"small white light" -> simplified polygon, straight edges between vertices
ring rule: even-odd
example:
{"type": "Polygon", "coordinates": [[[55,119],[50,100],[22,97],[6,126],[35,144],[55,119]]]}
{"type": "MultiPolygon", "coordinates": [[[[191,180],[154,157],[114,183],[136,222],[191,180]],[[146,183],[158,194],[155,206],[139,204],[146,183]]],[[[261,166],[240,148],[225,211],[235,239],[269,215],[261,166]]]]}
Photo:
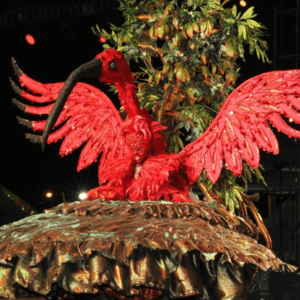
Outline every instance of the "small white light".
{"type": "Polygon", "coordinates": [[[79,194],[79,199],[83,200],[87,198],[87,194],[84,192],[83,192],[79,194]]]}
{"type": "Polygon", "coordinates": [[[52,192],[47,192],[46,195],[47,198],[52,198],[53,194],[52,192]]]}

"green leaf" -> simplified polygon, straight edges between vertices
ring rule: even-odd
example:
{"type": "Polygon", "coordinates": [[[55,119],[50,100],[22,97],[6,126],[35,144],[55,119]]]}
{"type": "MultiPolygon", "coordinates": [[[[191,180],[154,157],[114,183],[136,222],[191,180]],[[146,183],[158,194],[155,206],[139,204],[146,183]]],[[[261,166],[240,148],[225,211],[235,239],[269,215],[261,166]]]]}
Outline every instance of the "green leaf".
{"type": "Polygon", "coordinates": [[[182,68],[182,73],[180,77],[181,81],[186,82],[190,80],[190,76],[189,72],[186,68],[182,68]]]}
{"type": "Polygon", "coordinates": [[[247,165],[245,169],[244,167],[245,174],[248,181],[249,180],[251,183],[252,181],[252,174],[250,169],[247,165]]]}
{"type": "Polygon", "coordinates": [[[224,18],[224,21],[229,24],[235,24],[236,22],[236,20],[232,18],[224,18]]]}
{"type": "Polygon", "coordinates": [[[239,191],[235,188],[233,188],[233,192],[236,197],[242,202],[243,200],[241,195],[239,191]]]}
{"type": "Polygon", "coordinates": [[[164,11],[164,15],[168,15],[169,12],[173,10],[173,3],[169,3],[166,7],[164,11]]]}
{"type": "Polygon", "coordinates": [[[186,131],[189,131],[191,127],[190,123],[186,122],[188,123],[184,123],[184,127],[186,131]]]}
{"type": "Polygon", "coordinates": [[[256,28],[254,27],[260,28],[261,26],[259,23],[254,20],[250,19],[247,19],[247,23],[250,28],[252,29],[256,28]]]}
{"type": "Polygon", "coordinates": [[[179,43],[179,34],[178,36],[177,32],[172,40],[173,44],[177,47],[179,43]]]}
{"type": "Polygon", "coordinates": [[[225,207],[228,207],[229,205],[230,199],[230,195],[229,190],[226,190],[225,193],[225,207]]]}
{"type": "Polygon", "coordinates": [[[205,78],[209,78],[208,77],[210,74],[209,70],[204,64],[202,67],[202,73],[205,78]]]}
{"type": "Polygon", "coordinates": [[[229,201],[229,209],[233,214],[235,209],[234,204],[232,197],[229,201]]]}
{"type": "Polygon", "coordinates": [[[173,24],[176,30],[177,29],[179,28],[179,23],[177,18],[175,18],[177,17],[173,18],[173,24]]]}
{"type": "Polygon", "coordinates": [[[164,27],[163,26],[159,26],[157,30],[157,35],[160,39],[161,38],[164,36],[164,27]]]}
{"type": "Polygon", "coordinates": [[[208,9],[206,9],[206,8],[202,6],[201,9],[202,12],[205,17],[210,17],[210,15],[208,13],[208,9]]]}
{"type": "Polygon", "coordinates": [[[240,19],[240,20],[245,19],[253,18],[254,17],[253,12],[254,12],[254,8],[253,6],[251,7],[244,13],[240,19]]]}
{"type": "Polygon", "coordinates": [[[189,81],[191,77],[190,76],[189,72],[184,66],[182,63],[180,63],[176,66],[175,73],[176,71],[176,76],[177,80],[185,82],[185,81],[189,81]]]}
{"type": "Polygon", "coordinates": [[[157,100],[161,98],[156,95],[150,95],[149,98],[149,100],[157,100]]]}
{"type": "Polygon", "coordinates": [[[169,34],[170,30],[168,25],[166,23],[164,26],[164,34],[165,36],[169,34]]]}
{"type": "Polygon", "coordinates": [[[246,39],[246,29],[244,25],[238,24],[238,33],[239,37],[243,37],[245,41],[246,39]]]}
{"type": "Polygon", "coordinates": [[[175,135],[173,137],[173,147],[175,152],[178,153],[180,150],[178,142],[178,137],[179,136],[175,135]]]}
{"type": "Polygon", "coordinates": [[[99,37],[102,35],[98,32],[100,31],[98,31],[93,27],[90,28],[92,29],[93,33],[99,37]]]}
{"type": "Polygon", "coordinates": [[[163,67],[162,72],[163,74],[167,74],[170,69],[170,65],[168,64],[164,64],[163,67]]]}
{"type": "Polygon", "coordinates": [[[160,84],[158,83],[160,82],[162,73],[160,72],[158,73],[156,73],[154,77],[155,79],[156,84],[160,84]]]}
{"type": "Polygon", "coordinates": [[[209,180],[207,184],[207,190],[210,191],[211,191],[213,187],[213,183],[209,180]]]}
{"type": "Polygon", "coordinates": [[[151,26],[149,31],[149,35],[151,39],[153,38],[155,34],[155,30],[154,26],[151,26]]]}
{"type": "Polygon", "coordinates": [[[264,178],[259,170],[260,169],[256,169],[254,170],[257,181],[260,182],[260,180],[262,181],[265,186],[267,186],[267,184],[264,179],[264,178]]]}
{"type": "Polygon", "coordinates": [[[169,79],[172,79],[174,74],[173,68],[171,66],[170,68],[167,75],[169,79]]]}
{"type": "Polygon", "coordinates": [[[146,109],[151,111],[155,106],[155,102],[151,101],[152,102],[147,102],[145,106],[146,109]]]}
{"type": "Polygon", "coordinates": [[[184,145],[181,139],[178,137],[178,140],[177,140],[180,147],[182,150],[184,147],[184,145]]]}
{"type": "Polygon", "coordinates": [[[110,34],[106,31],[103,29],[102,30],[102,34],[105,36],[110,36],[110,34]]]}
{"type": "Polygon", "coordinates": [[[233,16],[235,16],[236,18],[237,12],[237,7],[238,6],[234,5],[233,4],[232,11],[233,16]]]}
{"type": "Polygon", "coordinates": [[[99,33],[100,32],[101,32],[100,28],[97,24],[95,25],[99,33]]]}
{"type": "Polygon", "coordinates": [[[194,31],[197,32],[199,32],[199,28],[196,22],[192,23],[191,26],[192,26],[194,31]]]}
{"type": "Polygon", "coordinates": [[[184,127],[186,123],[184,122],[180,122],[178,126],[179,130],[180,129],[184,127]]]}
{"type": "Polygon", "coordinates": [[[186,28],[187,35],[191,38],[193,38],[194,34],[194,30],[192,25],[190,24],[188,24],[186,28]]]}
{"type": "Polygon", "coordinates": [[[260,50],[259,46],[255,45],[255,48],[254,46],[256,53],[256,54],[258,58],[259,60],[261,56],[261,48],[260,50]]]}
{"type": "Polygon", "coordinates": [[[221,5],[223,6],[227,3],[231,1],[232,0],[225,0],[221,5]]]}
{"type": "Polygon", "coordinates": [[[187,94],[188,98],[194,99],[194,93],[192,89],[193,88],[189,88],[185,90],[186,94],[187,94]]]}

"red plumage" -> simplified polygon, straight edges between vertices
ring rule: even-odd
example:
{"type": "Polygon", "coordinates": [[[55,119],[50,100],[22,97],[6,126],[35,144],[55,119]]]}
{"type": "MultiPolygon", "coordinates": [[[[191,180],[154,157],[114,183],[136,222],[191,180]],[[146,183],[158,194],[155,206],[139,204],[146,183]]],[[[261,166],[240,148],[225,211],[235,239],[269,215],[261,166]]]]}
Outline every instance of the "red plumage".
{"type": "Polygon", "coordinates": [[[127,198],[134,201],[163,199],[178,202],[191,201],[188,195],[188,186],[193,185],[205,168],[209,180],[215,183],[219,178],[223,165],[237,176],[241,176],[243,159],[253,168],[258,168],[260,160],[259,149],[277,154],[279,150],[277,141],[269,126],[269,123],[291,137],[300,137],[300,132],[288,126],[280,116],[283,115],[296,123],[300,123],[300,116],[298,112],[300,108],[300,88],[299,84],[300,70],[278,71],[262,74],[246,81],[230,94],[214,121],[200,137],[185,147],[180,154],[166,154],[162,130],[166,128],[155,122],[146,110],[140,108],[133,77],[126,60],[120,52],[113,50],[106,50],[96,56],[94,60],[76,69],[69,77],[65,83],[42,84],[33,80],[23,73],[14,62],[14,67],[21,84],[27,88],[28,92],[22,91],[13,84],[17,92],[24,98],[34,103],[45,104],[45,106],[26,106],[15,100],[13,101],[28,114],[50,115],[47,121],[30,121],[19,119],[37,131],[44,131],[43,137],[27,135],[32,139],[50,143],[63,139],[59,155],[66,155],[85,144],[81,152],[78,165],[78,171],[90,165],[102,154],[99,166],[99,187],[88,192],[89,199],[103,198],[107,200],[127,198]],[[116,85],[121,103],[128,115],[124,122],[108,97],[98,89],[78,81],[83,76],[98,76],[100,81],[116,85]],[[185,172],[186,180],[181,174],[185,172]]]}

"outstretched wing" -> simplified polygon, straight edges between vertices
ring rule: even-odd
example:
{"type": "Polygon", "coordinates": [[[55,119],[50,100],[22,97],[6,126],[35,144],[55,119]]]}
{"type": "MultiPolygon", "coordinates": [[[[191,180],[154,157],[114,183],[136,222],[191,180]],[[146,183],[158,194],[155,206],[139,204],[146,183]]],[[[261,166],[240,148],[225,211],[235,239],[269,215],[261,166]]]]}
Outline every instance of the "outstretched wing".
{"type": "MultiPolygon", "coordinates": [[[[100,172],[107,158],[122,157],[128,153],[120,135],[120,128],[123,122],[117,110],[109,98],[102,92],[98,89],[90,85],[79,82],[72,91],[49,137],[47,143],[54,143],[60,139],[64,139],[60,149],[60,155],[63,156],[70,153],[81,146],[86,142],[81,153],[78,164],[78,171],[88,166],[92,163],[97,160],[98,156],[102,153],[99,169],[100,172]]],[[[21,97],[34,103],[34,106],[24,104],[13,98],[13,102],[26,113],[34,115],[49,115],[56,99],[65,83],[44,84],[35,81],[22,72],[13,59],[13,67],[21,85],[25,87],[28,91],[21,90],[12,80],[11,83],[13,88],[21,97]]],[[[21,123],[26,126],[31,128],[35,131],[43,131],[47,120],[31,121],[18,118],[21,123]]],[[[26,134],[27,138],[40,143],[42,136],[26,134]]]]}
{"type": "Polygon", "coordinates": [[[290,137],[295,137],[300,138],[300,132],[292,128],[286,124],[281,115],[285,116],[291,122],[300,123],[300,114],[296,111],[300,109],[300,70],[292,70],[288,71],[278,71],[265,73],[248,80],[235,89],[228,97],[218,114],[212,123],[200,137],[185,147],[181,153],[185,171],[191,185],[196,181],[205,168],[208,178],[214,183],[219,179],[224,160],[225,162],[225,167],[231,171],[235,176],[240,176],[242,171],[242,160],[244,160],[253,168],[258,168],[260,160],[259,148],[272,153],[277,154],[279,151],[277,140],[269,126],[269,123],[290,137]]]}

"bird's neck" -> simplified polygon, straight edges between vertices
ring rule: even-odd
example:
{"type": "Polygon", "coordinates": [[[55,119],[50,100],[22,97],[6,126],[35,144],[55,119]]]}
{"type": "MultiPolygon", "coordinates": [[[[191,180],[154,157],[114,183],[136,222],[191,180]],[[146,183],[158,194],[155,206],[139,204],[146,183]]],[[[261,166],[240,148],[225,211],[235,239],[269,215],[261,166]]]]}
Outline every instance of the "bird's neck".
{"type": "Polygon", "coordinates": [[[121,104],[126,112],[129,118],[131,118],[139,115],[143,115],[143,113],[140,107],[139,103],[138,98],[135,91],[136,89],[133,79],[132,80],[128,80],[117,83],[117,85],[118,93],[121,104]]]}

